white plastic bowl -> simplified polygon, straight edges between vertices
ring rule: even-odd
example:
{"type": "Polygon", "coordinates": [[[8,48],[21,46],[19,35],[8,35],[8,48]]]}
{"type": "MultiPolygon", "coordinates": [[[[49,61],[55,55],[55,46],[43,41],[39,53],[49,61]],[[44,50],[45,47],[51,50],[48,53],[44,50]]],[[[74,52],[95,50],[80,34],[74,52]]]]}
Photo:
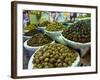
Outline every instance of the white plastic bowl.
{"type": "Polygon", "coordinates": [[[57,38],[55,37],[61,36],[63,30],[61,31],[50,31],[44,30],[44,33],[50,37],[54,40],[57,38]]]}
{"type": "Polygon", "coordinates": [[[24,47],[28,50],[30,51],[34,49],[37,49],[42,46],[33,47],[28,45],[27,44],[28,40],[24,42],[24,47]]]}
{"type": "MultiPolygon", "coordinates": [[[[24,43],[24,46],[27,51],[31,52],[31,53],[36,51],[38,48],[43,47],[41,46],[33,46],[35,47],[27,45],[28,40],[27,39],[24,43]]],[[[53,43],[54,43],[54,41],[50,42],[53,43]]]]}
{"type": "Polygon", "coordinates": [[[40,47],[42,46],[39,46],[34,47],[27,45],[27,42],[29,39],[24,42],[24,47],[28,52],[29,57],[30,56],[40,47]]]}
{"type": "Polygon", "coordinates": [[[65,45],[67,45],[75,49],[79,49],[82,57],[86,54],[91,45],[91,42],[86,43],[82,43],[69,40],[65,38],[61,35],[62,36],[56,37],[56,39],[57,41],[65,45]]]}
{"type": "MultiPolygon", "coordinates": [[[[78,55],[75,61],[74,60],[74,64],[73,62],[72,65],[68,67],[75,67],[79,66],[80,62],[80,56],[78,52],[76,52],[74,53],[78,55]]],[[[41,47],[31,56],[31,57],[28,64],[28,69],[31,70],[33,69],[33,63],[32,63],[34,56],[36,53],[41,47]]]]}
{"type": "Polygon", "coordinates": [[[37,27],[40,29],[45,30],[47,28],[45,27],[37,27]]]}
{"type": "Polygon", "coordinates": [[[29,32],[29,30],[24,30],[24,33],[29,32]]]}
{"type": "Polygon", "coordinates": [[[26,35],[23,36],[24,40],[25,41],[33,37],[31,36],[24,36],[26,35]]]}

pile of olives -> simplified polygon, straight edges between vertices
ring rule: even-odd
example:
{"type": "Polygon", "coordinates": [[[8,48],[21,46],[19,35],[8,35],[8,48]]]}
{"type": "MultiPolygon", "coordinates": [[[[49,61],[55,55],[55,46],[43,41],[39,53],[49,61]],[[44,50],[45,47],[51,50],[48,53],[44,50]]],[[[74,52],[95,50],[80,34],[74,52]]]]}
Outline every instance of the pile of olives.
{"type": "Polygon", "coordinates": [[[41,23],[40,26],[41,27],[45,27],[52,22],[46,21],[45,21],[41,23]]]}
{"type": "Polygon", "coordinates": [[[33,46],[42,46],[46,44],[53,42],[52,41],[48,36],[41,33],[38,33],[34,35],[33,36],[31,39],[27,41],[27,45],[35,47],[33,46]]]}
{"type": "Polygon", "coordinates": [[[36,33],[40,33],[39,32],[37,29],[34,29],[30,30],[30,31],[25,33],[24,35],[27,36],[32,36],[36,34],[36,33]]]}
{"type": "Polygon", "coordinates": [[[78,56],[74,50],[68,47],[61,44],[55,43],[51,44],[48,44],[43,47],[40,48],[35,54],[32,61],[33,65],[33,68],[53,68],[62,67],[66,67],[71,66],[74,61],[76,60],[77,56],[78,56]]]}
{"type": "Polygon", "coordinates": [[[64,29],[64,25],[61,23],[57,22],[53,22],[49,24],[48,24],[46,28],[47,31],[60,31],[64,29]]]}
{"type": "Polygon", "coordinates": [[[86,43],[91,41],[91,23],[90,19],[86,19],[88,20],[82,20],[77,22],[73,24],[67,29],[62,32],[63,36],[68,39],[72,41],[83,43],[86,43]]]}
{"type": "Polygon", "coordinates": [[[25,30],[29,30],[29,31],[33,29],[36,29],[38,27],[34,24],[30,24],[28,25],[23,29],[25,30]]]}

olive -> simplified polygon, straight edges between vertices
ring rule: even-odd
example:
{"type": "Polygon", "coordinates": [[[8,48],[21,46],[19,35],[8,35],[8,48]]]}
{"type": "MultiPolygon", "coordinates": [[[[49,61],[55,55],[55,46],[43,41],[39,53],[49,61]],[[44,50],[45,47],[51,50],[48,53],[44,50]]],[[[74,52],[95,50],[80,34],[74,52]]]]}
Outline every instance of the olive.
{"type": "Polygon", "coordinates": [[[59,57],[59,55],[57,53],[54,57],[56,58],[54,59],[58,59],[59,57]]]}
{"type": "Polygon", "coordinates": [[[39,65],[39,68],[42,68],[42,65],[39,65]]]}
{"type": "Polygon", "coordinates": [[[51,52],[54,54],[57,52],[53,51],[51,52]]]}
{"type": "Polygon", "coordinates": [[[54,63],[55,61],[54,57],[53,59],[52,57],[50,60],[50,63],[54,63]]]}
{"type": "Polygon", "coordinates": [[[61,55],[64,57],[66,57],[66,54],[64,53],[61,55]]]}
{"type": "Polygon", "coordinates": [[[68,66],[67,63],[63,63],[63,66],[66,67],[68,66]]]}
{"type": "Polygon", "coordinates": [[[54,55],[50,55],[51,59],[54,55]]]}
{"type": "Polygon", "coordinates": [[[57,67],[58,65],[58,67],[62,67],[62,63],[58,63],[57,67]]]}
{"type": "Polygon", "coordinates": [[[34,64],[33,67],[36,68],[37,66],[37,64],[34,64]]]}
{"type": "Polygon", "coordinates": [[[48,65],[47,61],[46,63],[45,61],[44,66],[48,65]]]}
{"type": "Polygon", "coordinates": [[[70,65],[71,63],[71,61],[66,62],[70,65]]]}
{"type": "Polygon", "coordinates": [[[35,60],[37,64],[38,63],[41,62],[37,59],[35,60]]]}
{"type": "Polygon", "coordinates": [[[53,68],[53,64],[49,64],[47,65],[51,68],[53,68]]]}
{"type": "Polygon", "coordinates": [[[45,58],[44,61],[47,62],[49,61],[49,58],[45,58]]]}
{"type": "Polygon", "coordinates": [[[65,58],[62,56],[60,56],[60,59],[63,60],[65,58]]]}
{"type": "Polygon", "coordinates": [[[40,58],[39,56],[39,60],[43,60],[44,57],[42,55],[40,58]]]}
{"type": "Polygon", "coordinates": [[[37,64],[37,68],[40,68],[41,65],[39,64],[37,64]]]}
{"type": "Polygon", "coordinates": [[[48,57],[50,54],[51,53],[47,53],[46,56],[48,57]]]}
{"type": "Polygon", "coordinates": [[[61,62],[61,59],[58,59],[57,61],[58,63],[61,62]]]}
{"type": "Polygon", "coordinates": [[[45,68],[49,68],[49,66],[45,66],[45,68]]]}
{"type": "Polygon", "coordinates": [[[61,48],[60,51],[61,52],[64,50],[61,48]]]}

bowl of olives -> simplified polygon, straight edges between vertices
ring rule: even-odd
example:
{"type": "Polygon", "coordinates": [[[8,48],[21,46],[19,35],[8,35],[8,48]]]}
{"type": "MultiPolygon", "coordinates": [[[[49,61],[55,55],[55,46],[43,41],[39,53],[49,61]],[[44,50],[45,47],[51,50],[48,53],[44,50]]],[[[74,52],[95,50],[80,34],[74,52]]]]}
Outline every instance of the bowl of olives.
{"type": "Polygon", "coordinates": [[[90,19],[83,19],[85,20],[81,20],[77,22],[76,22],[69,27],[69,28],[63,31],[61,36],[58,38],[61,39],[61,43],[62,43],[71,47],[75,49],[79,49],[81,53],[81,56],[84,56],[89,48],[91,44],[91,23],[90,19]]]}
{"type": "Polygon", "coordinates": [[[24,44],[25,49],[31,52],[33,52],[40,47],[45,45],[46,44],[54,42],[51,40],[53,39],[51,39],[46,35],[42,33],[38,33],[36,34],[31,38],[25,41],[24,44]]]}
{"type": "Polygon", "coordinates": [[[55,41],[56,37],[60,36],[65,27],[64,26],[62,23],[57,22],[53,22],[47,25],[45,30],[44,31],[45,34],[49,36],[53,39],[54,39],[55,41]]]}
{"type": "Polygon", "coordinates": [[[39,30],[35,29],[33,29],[29,31],[24,33],[23,35],[25,36],[23,36],[24,40],[25,41],[31,38],[33,38],[31,37],[37,33],[39,33],[39,30]]]}
{"type": "Polygon", "coordinates": [[[80,63],[80,57],[77,51],[73,50],[73,49],[58,43],[51,43],[53,44],[48,44],[44,46],[39,48],[31,57],[29,61],[28,68],[28,69],[32,69],[36,68],[40,69],[41,68],[52,68],[67,67],[75,67],[79,65],[80,63]]]}
{"type": "Polygon", "coordinates": [[[44,32],[44,30],[45,30],[47,25],[51,23],[52,22],[46,21],[43,22],[38,25],[38,29],[44,32]]]}
{"type": "Polygon", "coordinates": [[[24,27],[24,32],[27,32],[33,29],[36,29],[38,27],[34,24],[30,24],[24,27]]]}
{"type": "Polygon", "coordinates": [[[51,23],[50,21],[45,21],[41,23],[40,22],[39,27],[45,27],[45,29],[47,25],[51,23]]]}

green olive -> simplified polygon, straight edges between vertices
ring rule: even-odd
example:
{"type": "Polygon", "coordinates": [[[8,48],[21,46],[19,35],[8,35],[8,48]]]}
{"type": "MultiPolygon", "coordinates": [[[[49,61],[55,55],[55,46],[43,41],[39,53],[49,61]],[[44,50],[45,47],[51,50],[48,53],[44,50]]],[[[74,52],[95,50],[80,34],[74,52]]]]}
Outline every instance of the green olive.
{"type": "Polygon", "coordinates": [[[50,63],[54,63],[55,61],[54,57],[53,59],[52,57],[50,60],[50,63]]]}
{"type": "Polygon", "coordinates": [[[61,62],[61,59],[58,59],[57,61],[58,63],[61,62]]]}
{"type": "Polygon", "coordinates": [[[41,62],[37,59],[35,60],[37,64],[38,63],[41,62]]]}
{"type": "Polygon", "coordinates": [[[63,63],[63,66],[66,67],[68,66],[67,63],[63,63]]]}
{"type": "Polygon", "coordinates": [[[44,61],[47,62],[49,61],[49,58],[45,58],[44,61]]]}
{"type": "Polygon", "coordinates": [[[57,67],[58,65],[58,67],[62,67],[62,63],[58,63],[57,67]]]}
{"type": "Polygon", "coordinates": [[[44,57],[42,55],[40,58],[39,56],[39,60],[43,60],[44,57]]]}

